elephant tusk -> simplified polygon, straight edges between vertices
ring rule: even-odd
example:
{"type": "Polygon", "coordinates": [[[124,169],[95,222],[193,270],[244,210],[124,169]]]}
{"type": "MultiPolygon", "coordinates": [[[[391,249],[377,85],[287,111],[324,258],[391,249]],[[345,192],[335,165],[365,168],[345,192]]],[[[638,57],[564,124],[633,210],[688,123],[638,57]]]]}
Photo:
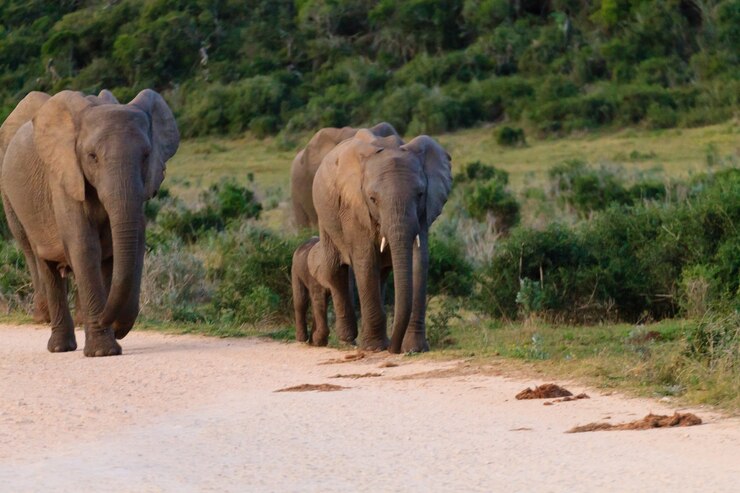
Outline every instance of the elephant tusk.
{"type": "Polygon", "coordinates": [[[386,238],[384,237],[382,237],[380,248],[380,252],[382,253],[385,247],[386,242],[386,238]]]}
{"type": "Polygon", "coordinates": [[[420,242],[420,237],[417,233],[416,238],[416,242],[418,248],[419,246],[419,249],[421,245],[420,242]]]}

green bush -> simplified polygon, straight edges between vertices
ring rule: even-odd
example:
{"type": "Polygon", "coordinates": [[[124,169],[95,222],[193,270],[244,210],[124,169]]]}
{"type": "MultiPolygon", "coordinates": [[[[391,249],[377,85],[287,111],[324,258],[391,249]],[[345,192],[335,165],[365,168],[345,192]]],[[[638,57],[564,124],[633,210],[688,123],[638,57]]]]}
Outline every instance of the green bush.
{"type": "Polygon", "coordinates": [[[175,237],[187,243],[193,243],[206,233],[210,231],[222,231],[230,222],[241,219],[258,218],[262,208],[251,190],[238,184],[233,180],[227,179],[213,185],[200,195],[203,205],[197,209],[192,209],[176,198],[171,198],[167,195],[160,199],[153,199],[147,209],[149,216],[155,215],[156,220],[148,231],[148,242],[151,246],[161,243],[166,243],[170,238],[175,237]]]}
{"type": "Polygon", "coordinates": [[[285,237],[266,229],[245,223],[234,225],[216,237],[211,248],[218,254],[219,262],[210,268],[209,275],[216,285],[211,304],[216,318],[228,322],[253,324],[288,319],[292,313],[290,270],[292,254],[301,239],[290,237],[285,237]]]}
{"type": "Polygon", "coordinates": [[[512,193],[508,191],[505,185],[498,180],[493,179],[483,182],[473,183],[465,194],[463,200],[466,209],[469,215],[479,221],[487,221],[489,216],[493,219],[495,228],[501,231],[507,231],[519,221],[520,213],[520,205],[512,193]]]}
{"type": "Polygon", "coordinates": [[[31,279],[26,266],[25,258],[22,252],[12,240],[4,240],[0,239],[0,302],[6,305],[4,309],[13,309],[25,305],[29,300],[33,290],[31,279]]]}
{"type": "Polygon", "coordinates": [[[516,128],[504,125],[499,127],[495,131],[496,142],[501,146],[512,147],[524,146],[526,143],[524,132],[522,128],[516,128]]]}
{"type": "Polygon", "coordinates": [[[740,170],[732,169],[696,178],[688,202],[639,202],[634,205],[613,205],[572,227],[553,225],[542,231],[526,228],[516,228],[498,244],[493,256],[483,268],[479,279],[481,308],[494,315],[513,317],[519,312],[525,314],[537,312],[556,319],[588,321],[619,319],[633,322],[646,319],[659,319],[675,315],[680,310],[698,316],[708,308],[720,304],[736,311],[740,306],[740,244],[736,226],[740,221],[740,170]]]}
{"type": "Polygon", "coordinates": [[[460,184],[477,182],[482,181],[494,180],[503,185],[507,185],[509,180],[509,172],[484,163],[480,161],[473,161],[464,166],[460,172],[456,173],[453,180],[453,184],[460,184]]]}
{"type": "Polygon", "coordinates": [[[583,216],[585,216],[594,211],[602,210],[613,204],[628,204],[632,203],[631,195],[617,171],[606,168],[595,169],[587,166],[585,162],[578,160],[570,160],[551,168],[548,173],[551,183],[551,191],[561,202],[570,207],[583,216]]]}
{"type": "Polygon", "coordinates": [[[474,285],[473,268],[465,253],[465,246],[457,237],[432,233],[429,238],[429,262],[427,291],[431,295],[445,294],[451,296],[467,296],[471,294],[474,285]]]}

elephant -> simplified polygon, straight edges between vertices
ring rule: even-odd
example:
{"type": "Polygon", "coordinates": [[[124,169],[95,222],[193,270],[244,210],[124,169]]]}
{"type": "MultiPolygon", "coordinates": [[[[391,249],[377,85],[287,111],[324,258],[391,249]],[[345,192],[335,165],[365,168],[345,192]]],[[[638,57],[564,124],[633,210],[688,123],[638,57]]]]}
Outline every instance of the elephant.
{"type": "Polygon", "coordinates": [[[362,319],[361,348],[368,350],[388,349],[391,353],[428,351],[425,328],[427,274],[429,261],[428,238],[429,228],[442,211],[452,185],[451,158],[441,145],[429,136],[422,135],[405,144],[392,137],[378,137],[368,130],[359,130],[353,138],[343,141],[325,156],[316,174],[313,186],[313,200],[317,212],[320,241],[309,253],[309,271],[322,285],[329,286],[335,309],[339,340],[349,341],[357,335],[347,279],[350,267],[356,279],[362,319]],[[389,341],[386,332],[386,317],[382,301],[382,287],[392,269],[394,274],[395,302],[392,334],[389,341]]]}
{"type": "Polygon", "coordinates": [[[313,277],[309,271],[308,262],[309,253],[319,242],[319,238],[314,236],[300,245],[294,253],[292,261],[291,275],[293,298],[296,326],[296,340],[300,342],[309,341],[306,316],[308,305],[310,300],[312,315],[312,333],[310,339],[311,345],[324,346],[328,344],[329,329],[327,319],[327,312],[330,290],[313,277]]]}
{"type": "Polygon", "coordinates": [[[85,96],[79,92],[63,91],[53,96],[33,91],[22,100],[3,125],[0,135],[4,155],[0,177],[0,188],[10,229],[25,255],[41,304],[47,306],[52,332],[46,348],[51,352],[74,351],[77,345],[66,295],[66,276],[73,272],[77,285],[85,332],[84,356],[108,356],[121,354],[122,350],[116,339],[122,339],[132,328],[139,312],[139,297],[144,255],[145,223],[143,203],[156,194],[164,178],[166,162],[174,155],[179,145],[179,134],[173,114],[162,97],[153,90],[142,90],[128,105],[119,104],[110,92],[104,91],[97,96],[85,96]]]}
{"type": "MultiPolygon", "coordinates": [[[[352,137],[357,133],[358,129],[350,127],[336,128],[330,127],[319,130],[311,139],[304,149],[297,154],[292,163],[291,170],[291,197],[294,213],[295,223],[298,228],[309,228],[318,226],[318,220],[313,202],[312,189],[313,180],[322,160],[336,145],[345,140],[352,137]]],[[[374,135],[381,137],[395,136],[401,142],[400,137],[393,126],[386,122],[382,122],[369,129],[374,135]]]]}
{"type": "MultiPolygon", "coordinates": [[[[31,92],[19,104],[0,127],[0,169],[1,169],[5,152],[13,136],[22,125],[31,120],[40,107],[51,97],[43,92],[31,92]]],[[[34,262],[27,262],[32,276],[32,284],[34,289],[33,300],[33,321],[39,323],[47,323],[51,322],[45,293],[43,287],[40,287],[34,262]]],[[[88,100],[99,103],[118,103],[118,101],[110,91],[104,89],[96,96],[92,95],[86,96],[88,100]]],[[[75,308],[75,325],[82,325],[84,321],[84,315],[80,307],[79,292],[76,292],[75,308]]]]}

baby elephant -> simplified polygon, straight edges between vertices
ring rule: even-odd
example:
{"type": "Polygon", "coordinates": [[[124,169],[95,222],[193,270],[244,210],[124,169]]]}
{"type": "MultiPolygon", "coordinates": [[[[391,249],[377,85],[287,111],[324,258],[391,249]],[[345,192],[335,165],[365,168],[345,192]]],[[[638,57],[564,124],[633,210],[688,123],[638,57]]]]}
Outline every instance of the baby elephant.
{"type": "Polygon", "coordinates": [[[308,259],[311,249],[319,243],[319,237],[312,237],[297,248],[293,256],[291,273],[296,330],[296,340],[302,342],[309,341],[307,326],[307,310],[310,299],[312,311],[312,331],[310,343],[317,346],[326,346],[328,343],[329,329],[327,321],[327,312],[330,290],[321,285],[318,280],[311,275],[308,266],[308,259]]]}

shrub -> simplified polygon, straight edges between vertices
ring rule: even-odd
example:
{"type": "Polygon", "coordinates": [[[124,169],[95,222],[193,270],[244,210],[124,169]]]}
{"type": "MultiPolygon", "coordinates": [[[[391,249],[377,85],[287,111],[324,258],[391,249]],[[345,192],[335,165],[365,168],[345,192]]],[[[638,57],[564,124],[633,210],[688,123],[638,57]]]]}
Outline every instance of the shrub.
{"type": "Polygon", "coordinates": [[[475,161],[469,163],[459,172],[454,177],[453,184],[461,184],[471,182],[494,180],[504,185],[508,185],[509,173],[506,171],[484,163],[480,161],[475,161]]]}
{"type": "Polygon", "coordinates": [[[648,107],[647,116],[648,124],[650,128],[657,129],[670,128],[675,126],[678,122],[678,116],[676,110],[670,107],[659,105],[661,104],[653,103],[648,107]]]}
{"type": "Polygon", "coordinates": [[[16,245],[14,241],[7,241],[0,239],[0,304],[6,305],[2,308],[9,310],[18,308],[27,304],[30,300],[33,289],[23,253],[16,245]]]}
{"type": "Polygon", "coordinates": [[[185,250],[184,246],[180,240],[174,240],[148,253],[145,260],[141,288],[141,311],[143,316],[160,320],[189,321],[195,321],[204,317],[197,308],[201,304],[206,301],[208,296],[205,269],[202,262],[193,254],[185,250]]]}
{"type": "Polygon", "coordinates": [[[513,194],[506,189],[505,185],[493,178],[485,182],[472,184],[469,191],[465,195],[463,201],[470,216],[480,221],[492,219],[497,230],[502,231],[507,231],[519,221],[520,206],[513,194]]]}
{"type": "Polygon", "coordinates": [[[584,216],[594,211],[602,210],[612,204],[630,204],[632,199],[622,180],[615,170],[607,168],[594,169],[589,167],[581,160],[571,160],[551,168],[548,173],[551,181],[551,192],[562,202],[584,216]]]}
{"type": "Polygon", "coordinates": [[[170,237],[177,237],[187,243],[192,243],[209,231],[221,231],[232,221],[240,219],[258,218],[262,208],[251,190],[237,183],[232,179],[227,179],[213,185],[201,194],[202,207],[194,210],[188,207],[180,200],[167,196],[149,206],[150,214],[156,214],[156,221],[148,232],[150,246],[157,243],[166,243],[170,237]]]}
{"type": "Polygon", "coordinates": [[[285,237],[269,230],[260,228],[246,223],[234,225],[217,236],[212,247],[218,254],[218,263],[209,269],[209,277],[218,283],[213,296],[212,305],[216,317],[227,322],[254,324],[288,318],[292,314],[290,268],[293,252],[299,241],[299,238],[285,237]]]}
{"type": "Polygon", "coordinates": [[[526,145],[525,137],[523,129],[506,126],[500,126],[495,131],[496,142],[501,146],[514,147],[526,145]]]}
{"type": "Polygon", "coordinates": [[[471,294],[473,286],[473,268],[465,254],[465,246],[457,237],[432,233],[429,238],[429,256],[428,283],[427,290],[430,295],[446,294],[452,296],[467,296],[471,294]]]}
{"type": "Polygon", "coordinates": [[[728,313],[716,312],[710,312],[698,323],[687,330],[686,338],[688,343],[687,351],[690,356],[705,361],[710,368],[722,365],[731,368],[738,368],[740,364],[740,312],[732,311],[728,313]]]}

